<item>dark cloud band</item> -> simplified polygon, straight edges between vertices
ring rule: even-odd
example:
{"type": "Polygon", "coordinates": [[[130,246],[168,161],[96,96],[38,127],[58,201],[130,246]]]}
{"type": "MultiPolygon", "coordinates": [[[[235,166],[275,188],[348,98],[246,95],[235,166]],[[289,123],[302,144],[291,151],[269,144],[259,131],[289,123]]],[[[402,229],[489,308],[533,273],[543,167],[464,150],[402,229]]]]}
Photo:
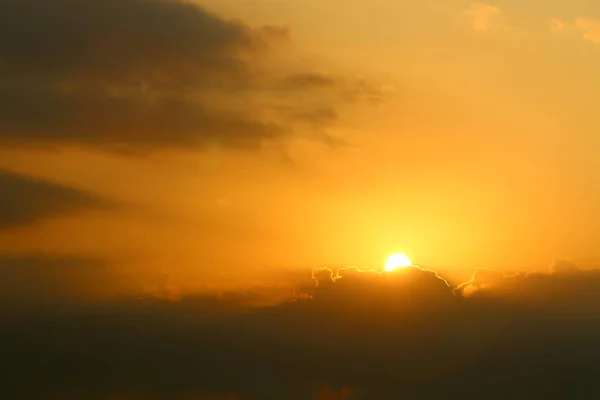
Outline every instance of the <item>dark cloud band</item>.
{"type": "Polygon", "coordinates": [[[0,169],[0,229],[14,227],[33,223],[41,219],[69,215],[76,212],[88,209],[110,209],[117,206],[111,202],[84,191],[36,178],[0,169]]]}
{"type": "Polygon", "coordinates": [[[269,26],[253,29],[237,21],[228,20],[186,0],[7,0],[0,3],[0,145],[21,147],[36,144],[63,146],[74,145],[126,152],[199,148],[216,143],[224,147],[244,149],[259,149],[264,141],[284,137],[302,130],[318,130],[338,121],[337,105],[351,100],[379,98],[381,89],[362,81],[348,84],[341,77],[313,72],[292,73],[282,80],[270,62],[269,51],[290,40],[287,27],[269,26]],[[272,91],[272,100],[262,102],[272,91]],[[298,110],[293,114],[277,110],[298,110]],[[329,89],[314,93],[317,88],[329,89]]]}
{"type": "MultiPolygon", "coordinates": [[[[133,298],[49,308],[44,313],[16,315],[1,330],[4,359],[11,363],[5,375],[9,383],[2,390],[13,398],[107,399],[123,393],[124,398],[200,398],[233,393],[243,399],[281,398],[299,400],[319,398],[318,387],[326,384],[333,388],[320,393],[354,399],[459,398],[470,395],[491,399],[593,398],[597,392],[596,360],[600,353],[595,344],[600,333],[598,297],[589,297],[591,287],[600,288],[599,272],[559,264],[551,271],[535,275],[526,291],[532,298],[522,298],[524,284],[506,284],[498,274],[475,274],[489,295],[464,297],[452,292],[446,282],[432,271],[410,268],[390,274],[348,268],[334,273],[326,268],[314,272],[319,284],[312,296],[299,297],[276,306],[247,309],[243,297],[184,296],[174,301],[155,297],[133,298]],[[551,388],[546,382],[552,376],[551,388]]],[[[105,276],[102,266],[79,259],[1,259],[0,271],[22,271],[12,277],[28,277],[27,270],[40,275],[37,290],[44,294],[58,283],[90,282],[82,278],[105,276]]]]}

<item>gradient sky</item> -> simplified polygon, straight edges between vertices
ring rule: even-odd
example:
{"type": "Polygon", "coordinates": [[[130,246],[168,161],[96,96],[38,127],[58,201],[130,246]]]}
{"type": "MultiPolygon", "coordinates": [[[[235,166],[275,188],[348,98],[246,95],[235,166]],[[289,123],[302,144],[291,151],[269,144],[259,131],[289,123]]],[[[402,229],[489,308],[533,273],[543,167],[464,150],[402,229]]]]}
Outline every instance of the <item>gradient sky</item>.
{"type": "Polygon", "coordinates": [[[599,260],[600,192],[600,121],[595,112],[600,83],[600,3],[593,1],[500,1],[496,2],[377,0],[198,1],[198,7],[163,4],[154,8],[139,0],[129,0],[121,8],[113,1],[64,2],[63,14],[51,14],[51,2],[40,2],[29,15],[15,2],[7,2],[0,17],[0,106],[0,202],[7,204],[0,214],[0,252],[103,258],[131,275],[166,274],[174,285],[191,290],[210,284],[284,280],[318,265],[380,267],[391,253],[404,252],[418,265],[431,266],[451,277],[464,278],[477,266],[534,269],[558,259],[599,260]],[[91,26],[83,35],[70,20],[74,14],[91,26]],[[131,27],[121,25],[130,12],[139,18],[131,27]]]}

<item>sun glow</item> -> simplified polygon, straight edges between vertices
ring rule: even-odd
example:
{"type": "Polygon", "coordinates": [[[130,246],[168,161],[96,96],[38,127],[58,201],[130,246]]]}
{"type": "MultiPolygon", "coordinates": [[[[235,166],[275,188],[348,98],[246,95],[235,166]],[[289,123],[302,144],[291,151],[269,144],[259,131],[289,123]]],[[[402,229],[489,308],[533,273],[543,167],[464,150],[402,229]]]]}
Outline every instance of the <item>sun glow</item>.
{"type": "Polygon", "coordinates": [[[407,267],[412,266],[412,262],[406,255],[402,254],[394,254],[388,258],[385,264],[385,271],[392,271],[399,268],[403,268],[407,267]]]}

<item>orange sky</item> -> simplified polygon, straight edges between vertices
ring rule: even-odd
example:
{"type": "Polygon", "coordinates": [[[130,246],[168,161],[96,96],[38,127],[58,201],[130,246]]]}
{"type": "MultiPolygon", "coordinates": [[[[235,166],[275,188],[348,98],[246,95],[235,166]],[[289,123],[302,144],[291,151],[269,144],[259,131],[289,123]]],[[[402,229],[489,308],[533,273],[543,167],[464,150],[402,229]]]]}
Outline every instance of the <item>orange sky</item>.
{"type": "MultiPolygon", "coordinates": [[[[134,41],[139,53],[123,55],[108,31],[86,39],[89,53],[65,50],[61,60],[43,59],[48,67],[30,84],[43,100],[46,86],[65,95],[85,93],[82,107],[69,106],[65,125],[54,126],[62,99],[39,104],[51,116],[34,128],[15,100],[11,120],[0,127],[0,168],[89,192],[116,205],[109,210],[86,209],[51,213],[29,222],[0,229],[0,252],[42,252],[103,257],[132,272],[161,270],[183,287],[197,288],[209,283],[283,279],[316,266],[347,266],[382,267],[387,256],[398,251],[408,254],[414,262],[463,279],[478,266],[532,269],[549,265],[554,258],[594,260],[600,258],[597,226],[600,221],[599,124],[595,111],[600,48],[600,5],[584,1],[527,3],[506,0],[488,4],[463,1],[311,1],[212,1],[196,2],[228,23],[233,17],[247,25],[241,37],[263,34],[265,49],[248,49],[246,41],[200,44],[217,55],[211,62],[219,63],[223,54],[244,60],[249,79],[232,66],[229,76],[194,53],[196,36],[177,36],[179,47],[157,46],[156,55],[134,41]],[[130,123],[138,114],[122,116],[93,96],[98,92],[134,96],[145,104],[168,95],[191,103],[190,115],[180,103],[143,114],[145,106],[136,106],[143,120],[130,123]],[[227,137],[214,116],[233,109],[244,118],[227,137]],[[245,121],[269,121],[284,127],[287,133],[254,137],[262,129],[245,121]],[[192,107],[209,104],[208,111],[192,107]]],[[[31,60],[14,51],[4,72],[21,86],[19,70],[37,71],[31,60]]],[[[0,97],[14,89],[4,80],[0,97]]],[[[157,34],[136,28],[149,41],[157,34]]],[[[230,32],[220,26],[214,35],[230,32]]]]}

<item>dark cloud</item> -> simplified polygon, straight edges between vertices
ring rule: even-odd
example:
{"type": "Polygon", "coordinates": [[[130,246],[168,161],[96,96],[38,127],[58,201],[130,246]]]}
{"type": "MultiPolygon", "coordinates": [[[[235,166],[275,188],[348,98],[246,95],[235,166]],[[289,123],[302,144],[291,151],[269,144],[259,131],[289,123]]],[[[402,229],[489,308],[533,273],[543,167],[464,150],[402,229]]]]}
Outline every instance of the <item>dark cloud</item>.
{"type": "Polygon", "coordinates": [[[103,93],[69,93],[50,89],[43,91],[42,87],[26,89],[21,87],[7,91],[6,86],[0,93],[0,129],[8,135],[4,139],[10,144],[42,143],[47,144],[60,144],[79,143],[107,149],[126,150],[133,145],[139,149],[199,146],[218,140],[223,144],[234,147],[255,147],[263,140],[272,138],[284,132],[282,128],[273,123],[262,123],[241,112],[219,111],[210,109],[196,101],[177,96],[163,95],[148,98],[144,94],[114,95],[103,93]]]}
{"type": "Polygon", "coordinates": [[[267,38],[272,39],[276,39],[283,40],[287,41],[291,39],[291,35],[289,27],[285,26],[276,26],[268,25],[262,27],[262,34],[266,36],[267,38]]]}
{"type": "Polygon", "coordinates": [[[316,86],[335,85],[336,79],[312,72],[290,75],[286,80],[289,97],[274,95],[276,107],[267,106],[257,99],[271,96],[276,75],[268,54],[289,41],[290,35],[288,27],[267,26],[255,29],[214,14],[191,2],[174,0],[10,0],[0,2],[0,144],[19,147],[31,145],[85,145],[115,151],[129,152],[166,149],[196,148],[217,143],[223,146],[246,149],[259,148],[263,142],[294,133],[298,130],[315,129],[337,119],[336,104],[341,100],[323,95],[320,99],[298,95],[298,91],[307,91],[316,86]],[[309,111],[300,113],[296,119],[281,118],[275,109],[280,106],[309,111]],[[298,126],[298,120],[313,122],[311,126],[298,126]],[[315,99],[324,104],[315,109],[315,99]]]}
{"type": "Polygon", "coordinates": [[[40,253],[30,254],[14,254],[0,253],[0,312],[18,312],[24,307],[30,306],[48,308],[65,302],[96,301],[126,294],[131,294],[134,290],[134,281],[102,259],[88,256],[70,256],[40,253]]]}
{"type": "Polygon", "coordinates": [[[360,76],[351,79],[337,75],[311,72],[291,74],[282,79],[279,84],[280,88],[292,91],[302,92],[306,92],[310,95],[314,96],[317,91],[334,93],[340,96],[345,101],[353,103],[362,102],[379,103],[386,100],[394,90],[393,86],[385,85],[375,84],[360,76]]]}
{"type": "Polygon", "coordinates": [[[581,269],[570,262],[561,260],[556,262],[545,272],[528,273],[524,272],[506,273],[500,271],[485,269],[480,269],[475,272],[470,280],[460,285],[455,292],[475,298],[507,301],[521,303],[526,307],[552,306],[555,313],[563,313],[574,308],[587,312],[590,306],[594,308],[600,305],[600,269],[581,269]]]}
{"type": "Polygon", "coordinates": [[[240,23],[224,20],[188,2],[161,0],[33,0],[29,1],[9,0],[1,2],[0,11],[0,40],[1,70],[12,77],[49,77],[58,81],[87,80],[116,83],[175,83],[205,81],[220,76],[227,78],[243,76],[249,72],[240,56],[242,52],[256,51],[260,46],[260,35],[240,23]]]}
{"type": "Polygon", "coordinates": [[[395,89],[393,87],[386,85],[377,85],[370,82],[364,78],[358,78],[346,93],[348,99],[353,102],[364,101],[377,104],[386,100],[395,89]]]}
{"type": "Polygon", "coordinates": [[[291,301],[296,297],[297,289],[291,284],[270,284],[256,283],[245,287],[231,288],[213,287],[207,286],[194,294],[184,293],[168,274],[152,268],[128,270],[123,261],[117,262],[97,257],[81,255],[70,255],[51,253],[0,253],[0,311],[10,311],[13,307],[18,310],[30,308],[46,307],[50,304],[65,303],[72,305],[80,302],[101,301],[120,299],[130,301],[144,299],[155,304],[182,302],[182,309],[193,309],[199,312],[225,312],[277,305],[283,302],[291,301]]]}
{"type": "Polygon", "coordinates": [[[253,61],[265,52],[267,38],[284,38],[288,34],[284,28],[268,27],[261,30],[253,30],[238,22],[225,20],[190,3],[181,1],[106,0],[35,0],[31,1],[5,1],[0,5],[0,141],[8,145],[21,146],[29,144],[80,144],[118,150],[144,149],[201,146],[215,140],[232,147],[256,147],[261,141],[285,133],[283,128],[239,108],[218,106],[208,98],[228,96],[232,90],[238,92],[249,85],[257,72],[253,61]]]}
{"type": "MultiPolygon", "coordinates": [[[[225,289],[217,287],[206,287],[202,292],[191,295],[185,294],[167,277],[150,286],[139,285],[145,288],[143,295],[162,300],[177,302],[185,300],[185,304],[193,304],[197,310],[228,312],[245,309],[251,309],[261,307],[274,306],[287,301],[293,301],[296,297],[297,290],[293,285],[285,284],[254,284],[244,288],[232,289],[225,289]]],[[[301,298],[304,292],[298,292],[301,298]]]]}
{"type": "Polygon", "coordinates": [[[287,88],[296,89],[332,88],[335,87],[341,82],[339,78],[329,75],[318,73],[296,73],[288,76],[283,80],[282,85],[287,88]]]}
{"type": "Polygon", "coordinates": [[[313,110],[300,111],[292,114],[292,117],[300,121],[308,123],[314,127],[319,127],[328,125],[333,123],[337,121],[339,117],[338,113],[334,109],[330,108],[318,108],[313,110]]]}
{"type": "Polygon", "coordinates": [[[435,272],[417,267],[409,267],[395,270],[390,272],[365,271],[352,267],[334,272],[326,268],[314,272],[313,276],[317,283],[314,294],[314,300],[326,306],[346,308],[340,304],[350,305],[357,312],[364,312],[368,318],[382,316],[382,311],[387,310],[395,312],[410,311],[416,308],[422,310],[424,306],[436,309],[453,305],[456,298],[447,282],[440,277],[435,272]],[[372,315],[372,309],[378,309],[378,315],[372,315]]]}
{"type": "Polygon", "coordinates": [[[535,274],[498,275],[489,271],[478,271],[473,278],[488,286],[476,292],[503,293],[498,296],[471,295],[466,298],[455,292],[435,272],[417,268],[402,269],[389,273],[348,268],[335,271],[324,269],[312,271],[319,284],[306,296],[300,296],[275,306],[252,308],[237,305],[269,288],[261,285],[238,295],[183,296],[177,301],[164,301],[155,297],[133,298],[69,308],[54,307],[34,315],[25,311],[5,323],[0,334],[4,347],[1,356],[11,364],[4,376],[9,384],[2,389],[12,398],[42,398],[50,394],[68,399],[147,398],[151,399],[194,398],[235,395],[241,399],[313,399],[322,398],[385,399],[412,398],[426,399],[475,397],[494,399],[596,398],[598,394],[596,365],[600,352],[595,344],[600,330],[600,302],[597,296],[573,303],[563,294],[568,292],[573,297],[600,289],[599,271],[570,268],[535,274]],[[524,291],[546,293],[531,304],[520,297],[524,291]],[[528,282],[511,285],[502,279],[528,282]]]}
{"type": "Polygon", "coordinates": [[[116,205],[85,191],[40,179],[15,173],[10,171],[0,169],[0,229],[13,227],[32,223],[45,218],[69,215],[75,212],[92,209],[110,209],[116,205]]]}

